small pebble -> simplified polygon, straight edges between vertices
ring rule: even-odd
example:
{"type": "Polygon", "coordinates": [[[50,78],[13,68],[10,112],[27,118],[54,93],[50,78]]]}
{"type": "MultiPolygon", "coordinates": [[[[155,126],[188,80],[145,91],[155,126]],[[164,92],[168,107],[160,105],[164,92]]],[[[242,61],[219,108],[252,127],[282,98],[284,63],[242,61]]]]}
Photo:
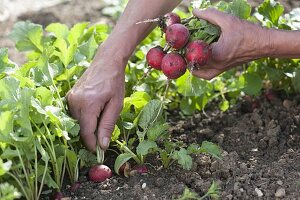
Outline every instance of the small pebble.
{"type": "Polygon", "coordinates": [[[283,181],[279,180],[277,182],[278,185],[283,185],[283,181]]]}
{"type": "Polygon", "coordinates": [[[142,189],[145,189],[146,187],[146,183],[143,183],[142,185],[142,189]]]}
{"type": "Polygon", "coordinates": [[[256,188],[255,187],[255,191],[258,197],[262,197],[263,195],[262,191],[260,189],[256,188]]]}
{"type": "Polygon", "coordinates": [[[276,190],[275,197],[280,198],[284,197],[286,195],[285,190],[284,188],[279,188],[276,190]]]}
{"type": "Polygon", "coordinates": [[[160,187],[164,185],[164,179],[160,177],[156,179],[155,184],[157,187],[160,187]]]}
{"type": "Polygon", "coordinates": [[[231,194],[230,194],[226,196],[226,199],[231,200],[233,199],[233,195],[231,194]]]}

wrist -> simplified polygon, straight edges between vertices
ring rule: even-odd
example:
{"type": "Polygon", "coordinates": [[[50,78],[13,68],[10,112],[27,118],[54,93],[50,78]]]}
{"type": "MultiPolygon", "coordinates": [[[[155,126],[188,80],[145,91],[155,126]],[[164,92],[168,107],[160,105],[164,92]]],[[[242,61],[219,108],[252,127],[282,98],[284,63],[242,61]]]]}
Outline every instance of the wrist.
{"type": "Polygon", "coordinates": [[[275,55],[276,49],[274,43],[273,36],[274,38],[274,29],[262,28],[263,40],[261,42],[262,56],[265,57],[273,57],[275,55]]]}
{"type": "Polygon", "coordinates": [[[106,60],[110,60],[111,63],[114,63],[109,67],[113,67],[117,70],[119,70],[124,71],[127,63],[132,52],[124,48],[121,47],[123,46],[119,41],[115,41],[111,42],[111,40],[106,40],[100,45],[94,58],[94,59],[93,63],[97,63],[101,60],[105,59],[106,60]]]}

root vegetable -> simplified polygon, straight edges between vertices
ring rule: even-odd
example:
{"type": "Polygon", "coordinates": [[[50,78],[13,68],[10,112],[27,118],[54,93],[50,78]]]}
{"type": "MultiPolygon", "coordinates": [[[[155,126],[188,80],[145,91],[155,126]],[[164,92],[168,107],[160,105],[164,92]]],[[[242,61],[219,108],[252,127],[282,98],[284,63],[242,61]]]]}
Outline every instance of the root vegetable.
{"type": "Polygon", "coordinates": [[[162,61],[162,70],[165,75],[170,79],[176,79],[183,75],[186,71],[186,62],[182,56],[180,54],[176,53],[170,53],[166,55],[165,55],[162,61]]]}
{"type": "Polygon", "coordinates": [[[187,61],[189,67],[194,67],[197,69],[206,64],[209,59],[211,55],[211,49],[209,45],[203,41],[201,40],[197,40],[189,43],[186,48],[186,52],[185,57],[187,61]]]}
{"type": "Polygon", "coordinates": [[[110,168],[108,166],[101,164],[102,165],[97,165],[90,168],[88,175],[89,176],[89,180],[95,182],[102,182],[112,177],[112,172],[110,168]]]}
{"type": "Polygon", "coordinates": [[[146,59],[149,66],[155,69],[160,70],[161,70],[161,64],[162,60],[165,55],[165,54],[162,48],[158,46],[157,47],[151,48],[148,52],[146,56],[146,59]]]}
{"type": "Polygon", "coordinates": [[[167,13],[164,17],[162,17],[161,23],[160,21],[160,26],[163,32],[166,32],[166,28],[171,25],[176,24],[180,24],[181,22],[181,20],[179,16],[175,13],[169,12],[171,13],[167,13]]]}
{"type": "Polygon", "coordinates": [[[172,47],[176,49],[180,49],[184,47],[187,43],[189,39],[189,35],[190,36],[188,28],[181,24],[174,24],[169,26],[168,26],[166,30],[166,40],[168,44],[172,47]]]}

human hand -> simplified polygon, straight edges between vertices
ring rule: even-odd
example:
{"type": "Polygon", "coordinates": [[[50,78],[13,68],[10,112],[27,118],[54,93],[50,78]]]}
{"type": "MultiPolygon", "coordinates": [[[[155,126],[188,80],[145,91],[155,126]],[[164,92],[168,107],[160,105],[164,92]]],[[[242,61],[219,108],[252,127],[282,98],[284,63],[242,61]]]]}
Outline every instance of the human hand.
{"type": "Polygon", "coordinates": [[[96,151],[96,135],[97,135],[99,143],[102,149],[107,149],[110,141],[111,135],[122,108],[124,95],[124,68],[126,64],[126,59],[117,58],[119,57],[112,53],[107,53],[100,47],[97,55],[91,65],[77,82],[67,95],[67,99],[70,112],[73,117],[79,121],[80,127],[80,135],[87,148],[91,151],[96,151]]]}
{"type": "Polygon", "coordinates": [[[238,18],[234,16],[221,12],[213,8],[210,8],[205,10],[200,10],[196,9],[193,11],[194,15],[220,27],[221,33],[219,40],[216,42],[211,44],[212,52],[211,58],[206,65],[192,72],[197,77],[209,80],[220,74],[225,71],[230,69],[236,66],[268,55],[270,47],[270,40],[268,30],[260,26],[238,18]]]}

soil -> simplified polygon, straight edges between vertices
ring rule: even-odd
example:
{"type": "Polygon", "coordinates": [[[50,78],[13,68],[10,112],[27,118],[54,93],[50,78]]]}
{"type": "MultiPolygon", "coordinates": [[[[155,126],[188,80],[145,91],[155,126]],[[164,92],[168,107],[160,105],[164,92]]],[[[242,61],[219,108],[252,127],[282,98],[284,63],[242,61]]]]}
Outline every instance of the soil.
{"type": "MultiPolygon", "coordinates": [[[[80,189],[74,193],[69,193],[68,186],[64,193],[74,199],[133,199],[165,200],[174,199],[181,195],[186,186],[200,195],[204,195],[213,180],[217,182],[220,188],[221,199],[277,199],[300,200],[300,99],[300,95],[289,97],[279,96],[270,102],[264,97],[258,98],[259,107],[253,110],[248,100],[244,100],[228,111],[223,113],[212,108],[204,113],[198,113],[191,117],[182,119],[178,113],[172,113],[170,122],[171,126],[170,130],[174,138],[182,140],[187,144],[192,143],[200,143],[205,140],[211,141],[219,144],[223,151],[223,159],[219,160],[206,155],[195,156],[192,171],[183,170],[176,164],[167,169],[161,169],[159,165],[155,159],[148,159],[150,173],[146,175],[138,175],[128,178],[124,178],[116,175],[103,183],[92,183],[87,180],[85,169],[81,173],[80,182],[82,183],[80,189]]],[[[107,162],[111,168],[113,168],[113,163],[107,162]]]]}
{"type": "MultiPolygon", "coordinates": [[[[252,110],[252,103],[245,99],[226,112],[221,112],[212,105],[205,113],[199,113],[183,119],[175,110],[170,116],[171,132],[175,139],[179,139],[188,144],[196,142],[200,143],[204,140],[215,142],[222,148],[223,159],[219,160],[206,155],[195,156],[192,170],[188,171],[182,169],[174,163],[169,169],[162,169],[156,158],[148,159],[150,173],[143,175],[138,175],[128,178],[115,175],[110,179],[102,183],[92,183],[87,180],[86,169],[81,170],[79,180],[82,186],[74,193],[70,192],[70,185],[65,186],[63,193],[69,199],[79,200],[83,199],[116,200],[126,199],[141,200],[165,200],[176,199],[183,191],[187,187],[201,195],[205,193],[213,181],[217,182],[220,188],[221,199],[277,199],[300,200],[300,95],[292,96],[286,96],[278,94],[276,98],[270,102],[263,96],[258,99],[259,107],[252,110]]],[[[38,11],[20,15],[17,19],[13,19],[0,23],[0,47],[9,47],[11,59],[20,63],[24,62],[24,57],[14,51],[13,43],[6,38],[15,20],[30,20],[45,26],[52,22],[61,22],[70,25],[82,21],[111,23],[111,21],[100,14],[105,4],[98,0],[83,1],[79,0],[73,0],[62,4],[42,9],[38,11]]],[[[300,6],[300,0],[281,1],[288,10],[300,6]]],[[[113,161],[105,163],[113,169],[113,161]]],[[[250,1],[253,6],[261,1],[250,1]]]]}

